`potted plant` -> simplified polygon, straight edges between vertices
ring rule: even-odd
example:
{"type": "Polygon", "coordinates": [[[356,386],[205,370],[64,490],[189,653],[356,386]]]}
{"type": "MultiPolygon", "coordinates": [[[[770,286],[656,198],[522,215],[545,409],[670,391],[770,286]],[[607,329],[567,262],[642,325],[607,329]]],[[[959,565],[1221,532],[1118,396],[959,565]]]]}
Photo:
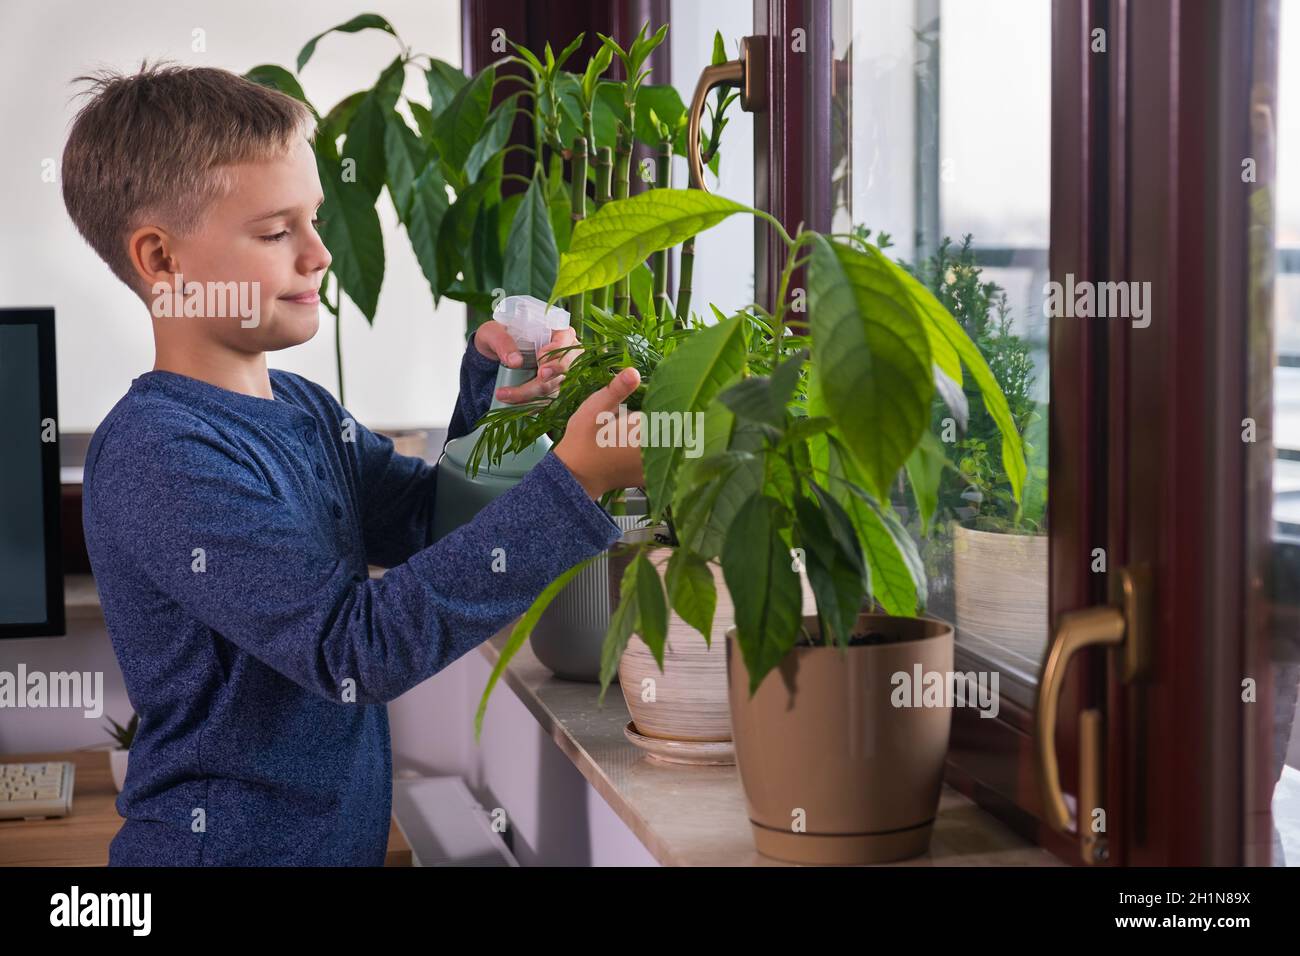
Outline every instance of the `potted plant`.
{"type": "Polygon", "coordinates": [[[977,648],[1000,655],[1032,672],[1039,664],[1048,642],[1048,539],[1045,531],[1047,475],[1047,409],[1033,398],[1035,376],[1029,344],[1014,331],[1005,293],[997,284],[983,279],[968,233],[957,248],[946,236],[935,253],[912,271],[952,314],[984,356],[1006,401],[1017,432],[1021,435],[1028,464],[1022,501],[1012,495],[999,431],[977,389],[965,388],[970,416],[963,435],[955,436],[941,409],[935,412],[934,432],[947,438],[954,468],[943,470],[936,488],[938,525],[951,556],[955,616],[958,633],[977,648]]]}
{"type": "Polygon", "coordinates": [[[109,717],[112,728],[108,732],[117,745],[109,753],[111,774],[116,791],[120,792],[124,786],[128,765],[129,751],[139,724],[139,717],[134,713],[125,728],[109,717]]]}
{"type": "MultiPolygon", "coordinates": [[[[581,35],[556,56],[548,47],[538,55],[519,45],[506,61],[522,69],[528,103],[533,104],[531,155],[551,154],[544,171],[539,163],[516,215],[512,235],[530,203],[536,208],[527,228],[519,230],[510,259],[542,263],[530,272],[528,291],[545,298],[554,284],[557,267],[555,252],[567,253],[572,228],[609,202],[628,196],[634,184],[630,160],[634,140],[654,149],[654,181],[641,183],[648,189],[671,187],[671,156],[685,145],[686,110],[674,88],[649,84],[645,62],[667,35],[666,26],[651,34],[645,24],[626,49],[609,36],[579,74],[562,69],[582,39],[581,35]],[[616,82],[599,79],[615,58],[620,61],[626,79],[616,82]]],[[[701,324],[689,310],[693,249],[688,240],[682,247],[683,265],[675,297],[668,292],[667,248],[650,254],[617,281],[565,299],[584,352],[569,371],[560,395],[491,411],[481,420],[485,430],[470,462],[471,472],[546,435],[558,440],[569,415],[592,391],[603,386],[620,367],[635,363],[644,383],[628,404],[637,409],[659,361],[701,324]]],[[[534,652],[558,677],[598,681],[602,643],[610,620],[609,565],[603,554],[581,569],[556,596],[529,632],[534,652]]],[[[703,159],[716,171],[727,106],[735,99],[732,93],[713,104],[703,150],[703,159]]],[[[645,511],[643,495],[631,495],[625,503],[612,496],[604,502],[624,529],[634,534],[645,511]]],[[[706,740],[729,739],[729,731],[713,722],[704,728],[679,728],[682,737],[706,740]]],[[[714,669],[716,711],[725,717],[725,669],[720,662],[714,669]]],[[[714,37],[714,61],[726,60],[720,34],[714,37]]],[[[506,291],[518,291],[506,276],[506,291]]]]}
{"type": "MultiPolygon", "coordinates": [[[[846,862],[891,858],[924,849],[938,801],[949,717],[945,696],[918,695],[921,706],[897,706],[885,676],[951,674],[951,627],[918,616],[925,603],[925,580],[917,549],[891,505],[888,490],[921,449],[935,393],[963,411],[963,369],[970,373],[1007,446],[1012,497],[1021,495],[1020,438],[990,368],[963,329],[924,286],[870,243],[803,232],[792,238],[768,215],[706,192],[663,189],[621,200],[576,227],[551,297],[579,294],[619,281],[630,264],[744,211],[768,220],[788,246],[775,315],[753,306],[685,336],[659,365],[641,404],[644,418],[700,415],[705,438],[703,456],[688,460],[680,443],[641,443],[651,517],[671,523],[675,547],[662,578],[649,557],[657,541],[633,546],[605,642],[602,696],[634,632],[663,665],[670,607],[711,642],[717,590],[711,565],[719,565],[734,606],[735,625],[727,630],[730,719],[758,849],[786,859],[846,862]],[[786,324],[794,268],[809,266],[808,332],[786,324]],[[817,613],[803,614],[801,581],[807,574],[817,613]],[[825,681],[812,678],[823,661],[836,663],[825,681]],[[871,733],[870,753],[847,727],[871,733]],[[834,778],[835,789],[821,789],[815,780],[834,778]]],[[[529,624],[563,583],[562,575],[521,619],[493,675],[494,682],[529,624]]]]}

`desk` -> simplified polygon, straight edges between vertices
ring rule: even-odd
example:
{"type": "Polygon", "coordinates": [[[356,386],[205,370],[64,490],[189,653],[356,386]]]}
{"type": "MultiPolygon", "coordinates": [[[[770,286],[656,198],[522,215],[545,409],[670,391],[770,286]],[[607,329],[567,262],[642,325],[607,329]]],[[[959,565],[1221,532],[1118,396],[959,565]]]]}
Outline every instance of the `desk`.
{"type": "MultiPolygon", "coordinates": [[[[71,813],[65,817],[36,820],[0,820],[0,866],[107,866],[110,844],[123,822],[115,807],[116,794],[111,775],[107,750],[0,755],[0,763],[35,763],[53,761],[69,761],[75,765],[74,789],[71,813]]],[[[394,822],[390,821],[390,828],[385,866],[412,866],[411,848],[394,822]]]]}

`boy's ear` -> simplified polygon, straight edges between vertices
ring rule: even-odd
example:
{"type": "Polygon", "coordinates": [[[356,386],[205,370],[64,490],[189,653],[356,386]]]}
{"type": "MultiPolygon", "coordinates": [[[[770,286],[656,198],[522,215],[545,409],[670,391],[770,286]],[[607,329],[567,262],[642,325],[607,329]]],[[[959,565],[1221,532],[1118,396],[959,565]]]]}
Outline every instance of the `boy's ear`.
{"type": "Polygon", "coordinates": [[[146,225],[134,230],[128,241],[128,252],[131,263],[144,289],[152,290],[155,284],[161,282],[171,286],[173,274],[179,271],[179,265],[173,253],[173,239],[162,226],[146,225]]]}

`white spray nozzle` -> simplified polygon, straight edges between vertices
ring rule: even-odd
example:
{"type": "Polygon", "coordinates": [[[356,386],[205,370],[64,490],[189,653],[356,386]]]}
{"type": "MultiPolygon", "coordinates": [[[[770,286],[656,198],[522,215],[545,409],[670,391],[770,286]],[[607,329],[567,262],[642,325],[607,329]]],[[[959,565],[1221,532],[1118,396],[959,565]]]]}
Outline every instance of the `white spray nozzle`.
{"type": "Polygon", "coordinates": [[[545,302],[529,295],[505,296],[494,310],[493,317],[506,326],[521,352],[532,352],[534,356],[550,342],[554,331],[570,326],[570,313],[553,305],[548,309],[545,302]]]}

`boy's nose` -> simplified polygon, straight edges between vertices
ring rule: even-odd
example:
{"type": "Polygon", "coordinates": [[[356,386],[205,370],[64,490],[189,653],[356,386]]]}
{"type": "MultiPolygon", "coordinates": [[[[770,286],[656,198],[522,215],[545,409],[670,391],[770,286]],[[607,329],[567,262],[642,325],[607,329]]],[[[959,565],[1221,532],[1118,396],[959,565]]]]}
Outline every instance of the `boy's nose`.
{"type": "Polygon", "coordinates": [[[302,258],[301,266],[304,273],[323,272],[329,267],[332,261],[332,257],[322,240],[317,236],[313,236],[311,246],[304,254],[302,258]]]}

